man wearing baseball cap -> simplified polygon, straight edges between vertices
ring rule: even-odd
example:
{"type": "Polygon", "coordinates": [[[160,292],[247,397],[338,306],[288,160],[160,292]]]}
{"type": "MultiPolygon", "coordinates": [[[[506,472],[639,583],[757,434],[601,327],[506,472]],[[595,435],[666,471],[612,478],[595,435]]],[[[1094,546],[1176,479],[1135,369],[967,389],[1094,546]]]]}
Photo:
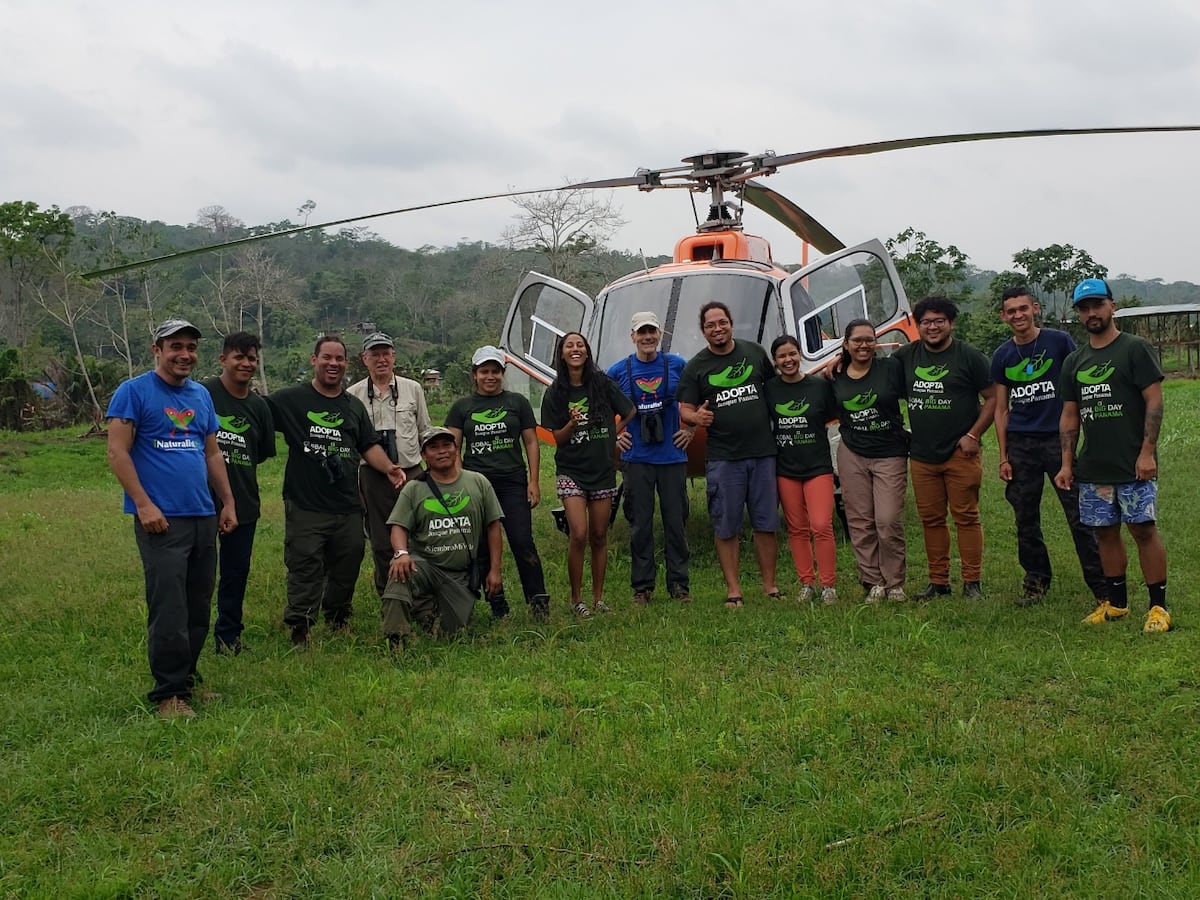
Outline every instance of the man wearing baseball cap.
{"type": "MultiPolygon", "coordinates": [[[[201,680],[196,665],[208,633],[211,598],[215,582],[217,530],[227,535],[237,527],[234,501],[217,437],[218,421],[209,392],[189,377],[197,364],[200,331],[187,320],[171,319],[153,330],[155,369],[120,384],[107,409],[109,464],[125,492],[124,511],[133,515],[133,528],[145,575],[148,656],[154,686],[148,695],[163,718],[194,717],[191,700],[201,680]],[[214,494],[221,504],[219,515],[214,504],[214,494]]],[[[200,690],[201,699],[215,699],[217,695],[200,690]]]]}
{"type": "MultiPolygon", "coordinates": [[[[367,370],[367,377],[351,385],[346,391],[362,402],[376,431],[380,443],[392,462],[401,466],[409,479],[421,473],[419,437],[431,424],[423,388],[416,381],[395,375],[396,355],[394,341],[384,332],[375,332],[364,337],[360,359],[367,370]]],[[[386,584],[391,555],[389,529],[386,521],[398,496],[387,476],[363,462],[358,469],[359,491],[374,563],[374,584],[380,596],[386,584]]]]}
{"type": "Polygon", "coordinates": [[[1118,331],[1115,322],[1115,305],[1109,285],[1099,277],[1081,280],[1073,292],[1073,304],[1090,339],[1065,359],[1061,382],[1063,409],[1060,425],[1063,464],[1054,481],[1063,491],[1078,483],[1080,518],[1084,525],[1095,528],[1108,598],[1083,620],[1087,624],[1107,623],[1128,616],[1127,555],[1120,528],[1123,521],[1136,542],[1141,571],[1149,593],[1149,607],[1142,630],[1148,634],[1169,631],[1172,619],[1166,607],[1167,554],[1156,525],[1157,444],[1163,415],[1162,372],[1152,347],[1145,339],[1118,331]],[[1083,445],[1076,451],[1082,429],[1083,445]]]}
{"type": "Polygon", "coordinates": [[[695,429],[682,425],[675,395],[686,361],[682,356],[659,351],[662,333],[656,312],[645,311],[632,314],[630,335],[636,351],[611,366],[607,373],[638,408],[636,421],[616,438],[624,461],[625,513],[630,525],[631,582],[634,604],[646,606],[654,591],[657,572],[654,548],[654,504],[657,490],[663,527],[666,588],[671,597],[681,602],[690,602],[689,553],[685,527],[688,514],[686,475],[687,451],[695,429]]]}

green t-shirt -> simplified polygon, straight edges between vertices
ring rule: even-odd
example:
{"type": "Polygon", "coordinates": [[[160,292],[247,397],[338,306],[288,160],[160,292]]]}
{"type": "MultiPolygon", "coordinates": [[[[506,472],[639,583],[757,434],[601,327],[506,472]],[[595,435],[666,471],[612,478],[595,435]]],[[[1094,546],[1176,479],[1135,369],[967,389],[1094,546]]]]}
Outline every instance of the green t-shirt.
{"type": "Polygon", "coordinates": [[[522,431],[536,427],[535,415],[527,398],[509,391],[502,391],[499,395],[485,396],[474,394],[458,399],[449,410],[444,425],[461,430],[463,436],[462,447],[464,468],[482,473],[489,477],[516,477],[528,471],[523,451],[522,431]]]}
{"type": "Polygon", "coordinates": [[[852,378],[845,369],[836,376],[833,385],[840,423],[839,434],[847,448],[862,457],[872,459],[907,457],[910,437],[904,429],[899,403],[905,394],[903,366],[896,357],[877,357],[867,373],[859,379],[852,378]]]}
{"type": "Polygon", "coordinates": [[[684,368],[676,395],[677,401],[701,407],[706,401],[715,418],[707,430],[707,460],[736,460],[775,456],[776,450],[767,403],[763,391],[766,382],[774,376],[774,367],[766,351],[753,341],[736,340],[730,354],[718,355],[706,348],[697,353],[684,368]]]}
{"type": "MultiPolygon", "coordinates": [[[[586,424],[575,429],[567,443],[556,448],[556,475],[570,477],[581,490],[594,491],[616,487],[616,416],[605,418],[588,415],[586,424]]],[[[566,406],[555,402],[552,390],[548,389],[544,395],[541,407],[541,424],[552,431],[565,427],[570,416],[569,408],[581,407],[584,413],[588,414],[589,400],[585,386],[569,386],[566,406]]],[[[633,403],[612,380],[604,376],[610,408],[623,419],[628,419],[634,410],[633,403]]]]}
{"type": "Polygon", "coordinates": [[[939,352],[932,352],[920,341],[900,346],[895,355],[904,366],[904,379],[912,436],[910,455],[914,460],[934,464],[944,462],[953,455],[961,437],[969,431],[978,418],[981,406],[979,395],[991,382],[989,360],[977,349],[959,340],[953,340],[949,347],[939,352]]]}
{"type": "Polygon", "coordinates": [[[807,479],[834,472],[828,436],[828,423],[837,416],[830,382],[820,376],[808,375],[793,383],[787,383],[777,376],[765,384],[765,394],[769,408],[777,448],[776,471],[778,475],[798,479],[807,479]]]}
{"type": "Polygon", "coordinates": [[[267,398],[277,430],[283,433],[289,449],[283,484],[283,497],[307,511],[343,515],[361,510],[358,493],[357,466],[362,453],[378,443],[375,430],[362,403],[344,391],[336,397],[325,397],[307,382],[273,392],[267,398]]]}
{"type": "Polygon", "coordinates": [[[1097,484],[1118,484],[1136,481],[1136,461],[1142,447],[1145,423],[1145,402],[1141,391],[1163,379],[1163,373],[1150,343],[1135,335],[1120,333],[1114,341],[1098,350],[1085,343],[1069,355],[1064,362],[1060,390],[1063,400],[1078,403],[1083,443],[1078,455],[1075,470],[1076,480],[1097,484]]]}
{"type": "MultiPolygon", "coordinates": [[[[252,392],[244,399],[235,397],[228,392],[218,376],[205,381],[203,385],[211,394],[219,424],[216,439],[225,461],[228,478],[235,501],[235,511],[239,523],[251,523],[260,517],[260,496],[256,473],[257,465],[276,455],[274,422],[268,405],[262,397],[252,392]]],[[[214,502],[219,512],[221,505],[214,494],[214,502]]]]}
{"type": "Polygon", "coordinates": [[[504,517],[494,489],[483,474],[463,470],[450,484],[437,483],[437,490],[432,489],[426,480],[432,477],[428,474],[405,484],[387,521],[389,525],[399,525],[408,532],[408,549],[438,567],[450,571],[464,572],[468,570],[488,525],[504,517]],[[439,490],[445,503],[436,496],[439,490]]]}

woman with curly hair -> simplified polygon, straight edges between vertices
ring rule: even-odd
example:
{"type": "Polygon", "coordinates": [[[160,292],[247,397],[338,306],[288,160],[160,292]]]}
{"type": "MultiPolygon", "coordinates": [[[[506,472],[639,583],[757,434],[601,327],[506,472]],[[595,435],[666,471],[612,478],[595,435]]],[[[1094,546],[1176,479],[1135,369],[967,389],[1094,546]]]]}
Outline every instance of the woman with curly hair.
{"type": "Polygon", "coordinates": [[[552,431],[557,446],[556,455],[557,493],[562,502],[568,527],[568,573],[573,611],[580,619],[609,609],[602,598],[607,565],[607,536],[613,499],[616,495],[616,443],[619,415],[622,428],[636,410],[617,385],[595,364],[589,342],[579,332],[568,332],[560,338],[556,351],[556,380],[547,388],[541,407],[541,425],[552,431]],[[581,598],[585,548],[591,546],[592,604],[590,611],[581,598]]]}

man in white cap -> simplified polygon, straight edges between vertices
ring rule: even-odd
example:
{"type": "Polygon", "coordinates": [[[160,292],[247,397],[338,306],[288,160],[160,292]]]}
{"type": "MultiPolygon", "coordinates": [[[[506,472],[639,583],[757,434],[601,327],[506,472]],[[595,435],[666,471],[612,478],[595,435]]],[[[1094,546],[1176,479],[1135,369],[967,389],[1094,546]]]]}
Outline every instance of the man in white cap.
{"type": "MultiPolygon", "coordinates": [[[[394,341],[384,332],[375,332],[363,339],[361,358],[369,376],[349,386],[347,392],[362,402],[378,435],[380,443],[392,462],[401,466],[409,479],[421,474],[420,436],[431,424],[423,388],[416,381],[398,376],[394,372],[396,357],[394,341]]],[[[398,497],[387,476],[362,463],[359,468],[359,488],[374,565],[374,584],[380,597],[386,585],[391,558],[389,531],[387,520],[398,497]]]]}
{"type": "MultiPolygon", "coordinates": [[[[211,598],[215,582],[217,533],[228,534],[237,527],[234,501],[217,437],[218,421],[209,392],[189,377],[197,364],[200,330],[184,319],[167,320],[153,332],[155,369],[120,384],[107,408],[109,464],[125,492],[124,510],[133,515],[133,528],[145,575],[149,664],[155,684],[148,696],[164,719],[195,716],[190,701],[201,680],[196,665],[208,633],[211,598]],[[219,516],[214,503],[214,494],[221,504],[219,516]]],[[[200,690],[201,699],[215,699],[217,695],[200,690]]]]}
{"type": "Polygon", "coordinates": [[[637,418],[631,427],[623,430],[617,440],[625,465],[623,477],[626,516],[630,526],[631,580],[634,604],[645,606],[653,596],[657,571],[654,549],[654,507],[656,490],[663,524],[666,585],[669,595],[680,602],[690,602],[689,555],[685,526],[688,515],[686,476],[687,451],[695,429],[683,425],[674,395],[686,362],[680,355],[659,351],[662,335],[657,313],[646,311],[633,313],[630,336],[636,351],[611,366],[607,373],[637,405],[637,418]]]}

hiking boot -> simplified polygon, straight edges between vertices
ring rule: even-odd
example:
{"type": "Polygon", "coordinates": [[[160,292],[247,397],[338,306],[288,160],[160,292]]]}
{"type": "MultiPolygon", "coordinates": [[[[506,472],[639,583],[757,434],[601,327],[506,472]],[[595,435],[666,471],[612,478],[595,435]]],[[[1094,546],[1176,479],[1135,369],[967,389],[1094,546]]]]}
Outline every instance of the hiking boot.
{"type": "Polygon", "coordinates": [[[349,635],[351,632],[351,626],[348,618],[327,620],[327,624],[331,632],[336,635],[349,635]]]}
{"type": "Polygon", "coordinates": [[[639,590],[634,593],[632,599],[634,604],[640,606],[646,606],[649,602],[652,596],[652,590],[639,590]]]}
{"type": "Polygon", "coordinates": [[[886,596],[885,588],[881,585],[876,585],[871,587],[863,601],[868,604],[875,604],[884,600],[886,596]]]}
{"type": "Polygon", "coordinates": [[[1103,600],[1092,613],[1085,617],[1082,621],[1083,624],[1100,624],[1118,619],[1128,615],[1129,611],[1128,607],[1115,607],[1107,600],[1103,600]]]}
{"type": "Polygon", "coordinates": [[[573,611],[576,617],[580,619],[587,619],[591,617],[591,612],[585,604],[580,601],[573,606],[573,611]]]}
{"type": "Polygon", "coordinates": [[[963,599],[970,600],[983,600],[984,596],[980,581],[971,581],[963,583],[963,599]]]}
{"type": "Polygon", "coordinates": [[[611,608],[601,599],[599,600],[595,600],[592,605],[592,613],[607,613],[611,612],[611,608]]]}
{"type": "Polygon", "coordinates": [[[293,646],[299,649],[305,649],[309,646],[310,640],[310,627],[306,624],[292,625],[291,634],[291,642],[293,646]]]}
{"type": "Polygon", "coordinates": [[[831,586],[823,587],[820,595],[822,604],[828,606],[836,604],[838,599],[836,589],[831,586]]]}
{"type": "Polygon", "coordinates": [[[687,604],[692,602],[692,597],[688,589],[677,589],[671,593],[672,599],[682,604],[687,604]]]}
{"type": "Polygon", "coordinates": [[[544,594],[532,596],[530,603],[530,610],[532,619],[536,622],[543,623],[548,622],[550,617],[549,608],[549,596],[544,594]]]}
{"type": "Polygon", "coordinates": [[[235,656],[239,655],[246,649],[240,638],[230,643],[227,643],[217,638],[214,643],[214,650],[217,655],[224,655],[226,654],[235,656]]]}
{"type": "Polygon", "coordinates": [[[1171,615],[1163,606],[1155,605],[1150,608],[1147,613],[1143,628],[1143,633],[1161,633],[1170,630],[1171,626],[1171,615]]]}
{"type": "Polygon", "coordinates": [[[502,593],[486,598],[491,609],[493,619],[502,619],[507,616],[510,610],[506,597],[502,593]]]}
{"type": "Polygon", "coordinates": [[[196,713],[186,699],[177,696],[164,699],[158,703],[157,712],[159,717],[165,719],[188,718],[196,718],[196,713]]]}
{"type": "Polygon", "coordinates": [[[407,646],[406,634],[394,633],[386,635],[386,639],[389,653],[395,655],[399,655],[403,653],[407,646]]]}
{"type": "Polygon", "coordinates": [[[1043,590],[1033,587],[1027,587],[1023,591],[1021,596],[1014,601],[1014,605],[1020,608],[1028,608],[1042,603],[1045,595],[1043,590]]]}
{"type": "Polygon", "coordinates": [[[889,589],[886,594],[886,598],[889,602],[906,603],[908,599],[902,587],[894,587],[896,588],[889,589]]]}
{"type": "Polygon", "coordinates": [[[952,592],[950,586],[946,584],[929,583],[924,589],[912,595],[913,599],[918,600],[930,600],[936,597],[950,596],[952,592]]]}
{"type": "Polygon", "coordinates": [[[802,603],[812,602],[815,596],[815,587],[811,584],[805,583],[801,585],[797,598],[797,602],[802,603]]]}

